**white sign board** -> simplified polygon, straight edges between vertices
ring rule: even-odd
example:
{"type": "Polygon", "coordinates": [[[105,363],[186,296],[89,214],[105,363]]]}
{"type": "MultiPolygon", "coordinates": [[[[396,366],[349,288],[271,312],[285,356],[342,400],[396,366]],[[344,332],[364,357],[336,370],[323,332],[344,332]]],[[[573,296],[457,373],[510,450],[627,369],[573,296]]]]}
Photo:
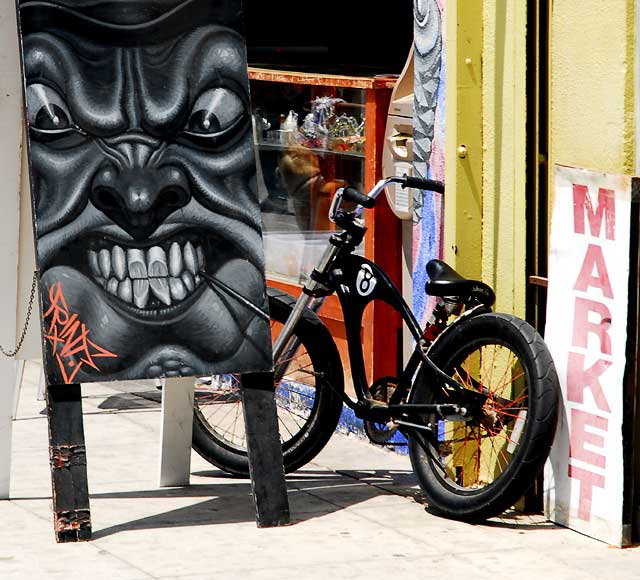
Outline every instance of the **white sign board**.
{"type": "Polygon", "coordinates": [[[623,388],[627,318],[627,299],[629,268],[629,236],[631,181],[629,176],[611,175],[580,169],[555,166],[555,191],[549,261],[549,281],[545,338],[556,364],[562,391],[562,400],[557,434],[545,472],[545,512],[550,520],[611,544],[624,544],[622,521],[623,491],[623,454],[622,450],[623,388]]]}

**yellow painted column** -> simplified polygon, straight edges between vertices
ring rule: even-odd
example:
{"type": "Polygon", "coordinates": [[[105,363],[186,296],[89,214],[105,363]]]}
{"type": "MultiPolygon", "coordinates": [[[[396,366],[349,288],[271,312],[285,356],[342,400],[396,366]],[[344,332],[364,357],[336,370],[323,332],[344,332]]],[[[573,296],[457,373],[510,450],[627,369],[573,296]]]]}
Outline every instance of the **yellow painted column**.
{"type": "Polygon", "coordinates": [[[446,184],[444,230],[444,259],[465,276],[479,278],[481,274],[482,248],[482,165],[483,161],[482,136],[482,0],[453,0],[447,3],[446,30],[447,88],[446,135],[446,184]]]}
{"type": "Polygon", "coordinates": [[[527,103],[526,84],[526,66],[527,2],[520,0],[484,0],[483,26],[483,193],[482,279],[496,289],[498,311],[513,313],[524,318],[526,302],[526,138],[527,103]]]}

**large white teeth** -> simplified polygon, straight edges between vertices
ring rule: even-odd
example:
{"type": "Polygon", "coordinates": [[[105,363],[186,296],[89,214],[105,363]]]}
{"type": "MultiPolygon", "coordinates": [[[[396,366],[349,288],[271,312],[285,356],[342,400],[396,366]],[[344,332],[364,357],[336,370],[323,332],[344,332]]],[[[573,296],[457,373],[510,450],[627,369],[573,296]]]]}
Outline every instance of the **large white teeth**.
{"type": "Polygon", "coordinates": [[[111,254],[108,249],[103,249],[99,251],[98,259],[99,265],[102,276],[106,279],[110,278],[111,270],[111,254]]]}
{"type": "Polygon", "coordinates": [[[146,307],[149,295],[149,280],[145,278],[146,279],[133,279],[133,295],[134,303],[138,309],[143,309],[146,307]]]}
{"type": "Polygon", "coordinates": [[[149,278],[166,277],[168,276],[167,258],[164,250],[158,246],[154,246],[148,250],[147,257],[147,269],[149,278]]]}
{"type": "Polygon", "coordinates": [[[175,242],[171,244],[169,252],[169,272],[172,277],[177,278],[180,276],[184,268],[183,263],[182,252],[179,244],[175,242]]]}
{"type": "Polygon", "coordinates": [[[127,272],[126,257],[124,250],[117,245],[113,247],[111,255],[112,264],[114,272],[119,281],[124,281],[127,272]]]}
{"type": "Polygon", "coordinates": [[[148,275],[144,251],[139,249],[129,249],[127,252],[127,257],[129,276],[133,279],[146,279],[148,275]]]}
{"type": "Polygon", "coordinates": [[[133,294],[132,283],[130,278],[126,278],[119,284],[118,289],[118,297],[122,300],[126,302],[131,303],[133,299],[133,294]]]}
{"type": "Polygon", "coordinates": [[[205,257],[203,249],[200,245],[196,248],[196,252],[198,261],[198,269],[199,271],[204,269],[205,265],[205,257]]]}
{"type": "Polygon", "coordinates": [[[108,292],[126,303],[134,303],[141,310],[147,307],[150,297],[154,297],[164,305],[169,306],[173,303],[183,301],[202,282],[199,273],[205,269],[205,255],[203,247],[188,241],[182,246],[177,242],[171,243],[167,252],[160,246],[153,246],[147,250],[139,249],[125,249],[115,244],[111,249],[89,250],[88,254],[89,268],[94,280],[108,292]]]}
{"type": "Polygon", "coordinates": [[[189,272],[183,272],[181,276],[181,279],[186,288],[189,292],[192,292],[195,288],[195,283],[193,275],[189,272]]]}
{"type": "Polygon", "coordinates": [[[171,296],[173,300],[180,301],[184,299],[187,295],[187,291],[183,283],[180,278],[172,277],[169,280],[169,287],[171,296]]]}
{"type": "Polygon", "coordinates": [[[101,277],[102,273],[100,267],[98,257],[98,252],[91,250],[89,253],[89,263],[92,275],[96,277],[101,277]]]}
{"type": "Polygon", "coordinates": [[[184,247],[183,251],[185,264],[188,270],[195,276],[198,271],[198,265],[197,256],[194,247],[191,242],[187,242],[184,247]]]}
{"type": "Polygon", "coordinates": [[[113,295],[117,295],[118,289],[118,280],[115,278],[110,278],[107,284],[107,291],[113,295]]]}
{"type": "Polygon", "coordinates": [[[168,306],[172,304],[169,288],[168,278],[164,277],[165,278],[149,278],[149,282],[151,290],[155,296],[168,306]]]}
{"type": "Polygon", "coordinates": [[[167,259],[165,251],[160,246],[154,246],[148,250],[147,257],[147,266],[149,278],[150,288],[154,295],[165,304],[168,306],[172,304],[167,277],[168,275],[167,259]]]}

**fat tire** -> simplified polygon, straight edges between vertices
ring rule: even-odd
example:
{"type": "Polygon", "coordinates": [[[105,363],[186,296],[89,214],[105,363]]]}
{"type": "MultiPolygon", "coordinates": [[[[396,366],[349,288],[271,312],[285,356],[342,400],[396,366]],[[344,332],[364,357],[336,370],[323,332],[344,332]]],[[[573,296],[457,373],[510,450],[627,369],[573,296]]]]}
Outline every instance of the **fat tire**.
{"type": "MultiPolygon", "coordinates": [[[[315,402],[311,414],[298,433],[283,445],[283,460],[285,472],[289,473],[298,469],[313,459],[325,446],[336,429],[343,408],[341,395],[344,390],[343,370],[339,353],[331,335],[325,325],[315,313],[307,309],[293,331],[294,335],[299,337],[310,357],[315,371],[322,375],[316,377],[315,402]]],[[[209,428],[207,420],[194,404],[194,414],[192,447],[196,452],[213,465],[230,474],[238,476],[249,476],[249,469],[247,452],[230,445],[220,438],[209,428]]],[[[291,295],[276,289],[268,288],[269,309],[272,320],[282,323],[286,321],[296,301],[291,295]]]]}
{"type": "MultiPolygon", "coordinates": [[[[556,431],[559,399],[559,386],[557,374],[550,354],[543,340],[530,324],[514,316],[490,312],[467,319],[443,334],[434,344],[428,354],[438,367],[450,373],[456,357],[469,350],[474,343],[479,346],[486,340],[507,346],[517,355],[525,371],[529,389],[527,418],[518,448],[507,468],[491,483],[479,490],[470,491],[443,480],[434,468],[433,460],[413,437],[409,437],[410,456],[413,467],[430,509],[435,514],[454,519],[473,522],[495,517],[513,505],[530,487],[540,472],[547,458],[556,431]]],[[[434,402],[433,386],[440,384],[424,366],[417,376],[410,399],[414,403],[434,402]]]]}

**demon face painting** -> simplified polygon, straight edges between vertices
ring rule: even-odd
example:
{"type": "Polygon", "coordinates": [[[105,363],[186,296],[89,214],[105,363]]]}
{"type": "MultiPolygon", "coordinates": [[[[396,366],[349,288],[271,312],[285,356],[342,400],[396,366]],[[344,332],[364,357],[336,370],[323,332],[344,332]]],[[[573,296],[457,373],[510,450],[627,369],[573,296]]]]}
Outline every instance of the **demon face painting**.
{"type": "Polygon", "coordinates": [[[19,0],[36,244],[40,281],[45,365],[49,384],[268,370],[272,362],[265,289],[260,214],[252,183],[255,173],[244,40],[238,31],[241,20],[240,0],[19,0]]]}

